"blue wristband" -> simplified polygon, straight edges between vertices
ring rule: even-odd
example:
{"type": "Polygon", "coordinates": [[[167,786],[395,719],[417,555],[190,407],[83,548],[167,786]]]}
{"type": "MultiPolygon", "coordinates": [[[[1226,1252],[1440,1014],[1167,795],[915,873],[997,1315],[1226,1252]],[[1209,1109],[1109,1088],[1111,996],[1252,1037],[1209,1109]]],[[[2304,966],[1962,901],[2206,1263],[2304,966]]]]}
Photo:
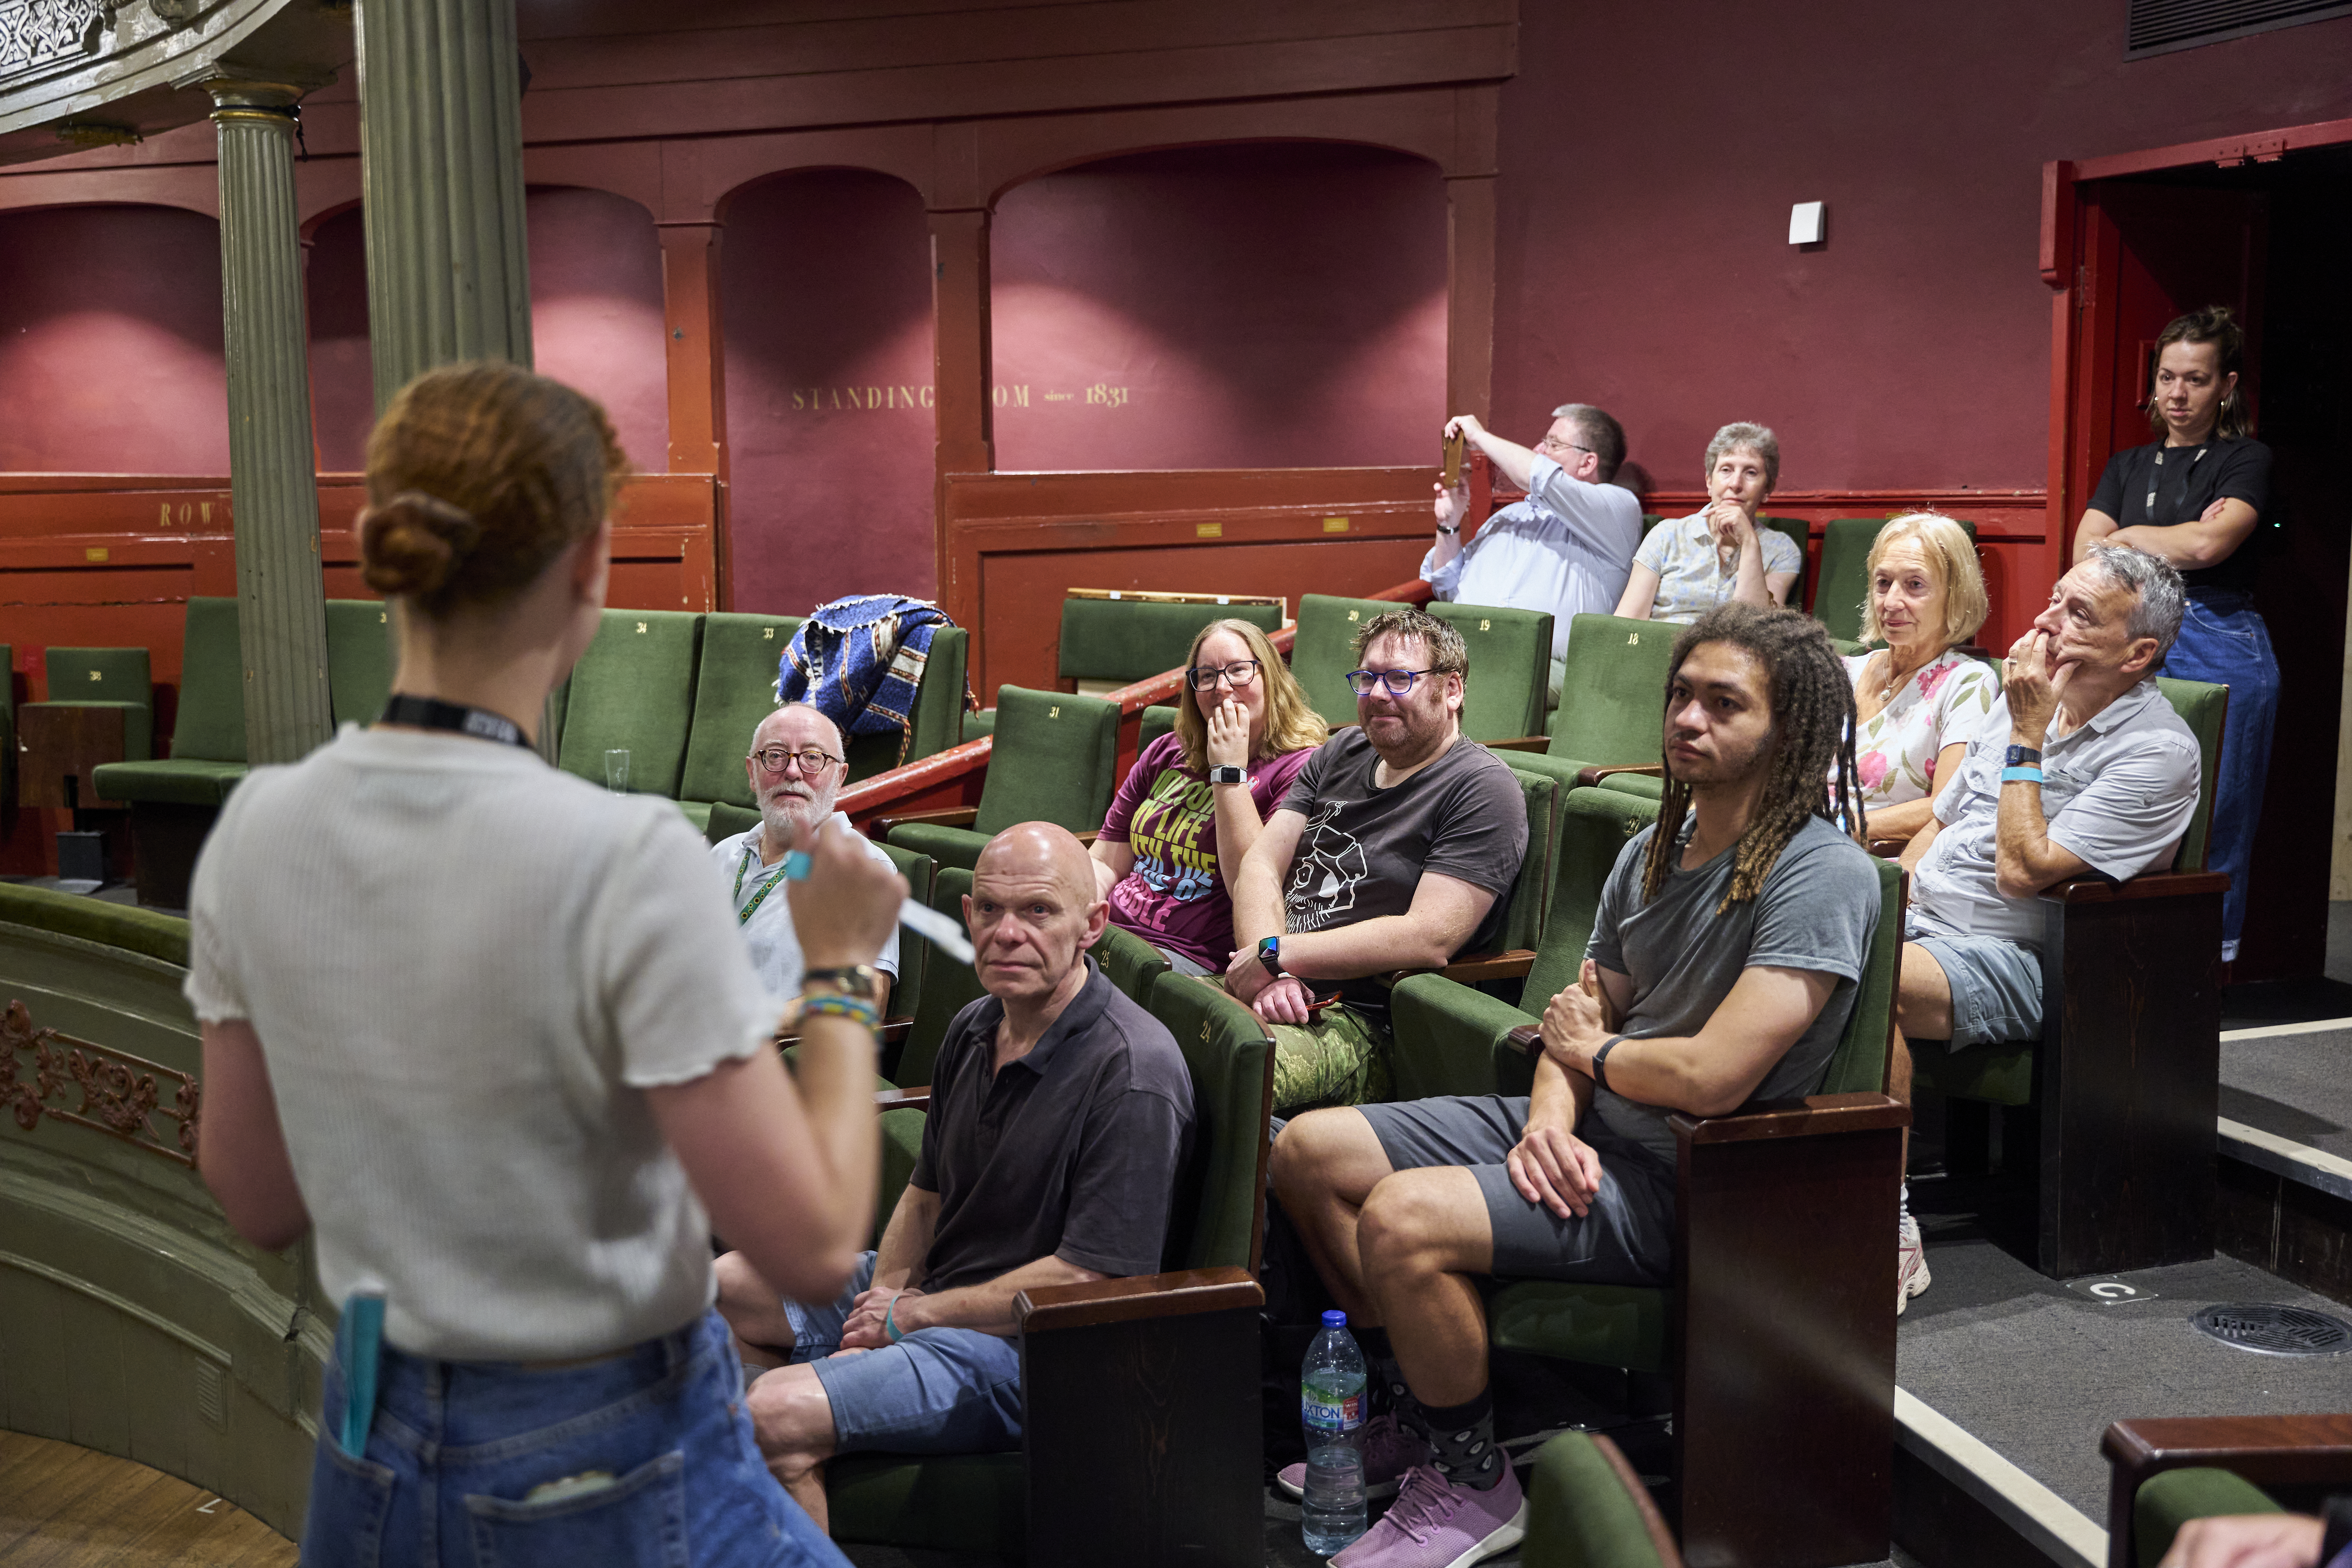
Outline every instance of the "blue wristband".
{"type": "Polygon", "coordinates": [[[895,1310],[896,1299],[895,1295],[886,1312],[886,1335],[891,1342],[896,1343],[904,1337],[901,1331],[897,1329],[895,1323],[895,1310]]]}
{"type": "Polygon", "coordinates": [[[2032,766],[2005,767],[2000,773],[2000,782],[2004,784],[2014,782],[2029,782],[2039,785],[2044,783],[2042,769],[2032,766]]]}

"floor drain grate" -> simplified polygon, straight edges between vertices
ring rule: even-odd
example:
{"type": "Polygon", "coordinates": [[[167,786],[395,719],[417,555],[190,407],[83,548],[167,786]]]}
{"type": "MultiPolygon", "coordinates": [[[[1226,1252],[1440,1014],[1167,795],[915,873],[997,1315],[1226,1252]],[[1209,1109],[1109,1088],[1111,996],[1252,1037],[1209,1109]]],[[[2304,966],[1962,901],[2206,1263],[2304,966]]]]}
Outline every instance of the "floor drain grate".
{"type": "Polygon", "coordinates": [[[2261,1303],[2240,1303],[2211,1306],[2195,1314],[2191,1322],[2202,1332],[2236,1348],[2267,1354],[2297,1356],[2331,1355],[2352,1351],[2352,1324],[2328,1314],[2289,1305],[2261,1303]]]}

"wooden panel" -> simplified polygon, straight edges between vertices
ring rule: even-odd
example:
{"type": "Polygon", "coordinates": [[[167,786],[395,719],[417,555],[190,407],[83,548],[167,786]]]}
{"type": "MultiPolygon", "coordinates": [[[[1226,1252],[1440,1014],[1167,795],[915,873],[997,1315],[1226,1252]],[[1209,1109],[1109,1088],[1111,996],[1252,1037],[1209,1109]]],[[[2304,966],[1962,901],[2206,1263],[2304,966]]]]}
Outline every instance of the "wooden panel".
{"type": "Polygon", "coordinates": [[[2114,897],[2094,884],[2080,885],[2083,896],[2051,904],[2042,958],[2045,1020],[2035,1065],[2041,1128],[2037,1268],[2055,1279],[2201,1260],[2214,1252],[2217,1206],[2213,1129],[2218,1105],[2220,913],[2222,876],[2137,879],[2114,897]],[[2184,888],[2173,896],[2143,896],[2170,881],[2184,888]]]}
{"type": "Polygon", "coordinates": [[[985,705],[1001,683],[1051,688],[1057,678],[1060,596],[1070,586],[1286,595],[1293,602],[1306,590],[1364,595],[1412,577],[1428,545],[1428,468],[1356,468],[1093,474],[1010,474],[949,477],[942,604],[956,620],[976,630],[971,682],[985,705]]]}

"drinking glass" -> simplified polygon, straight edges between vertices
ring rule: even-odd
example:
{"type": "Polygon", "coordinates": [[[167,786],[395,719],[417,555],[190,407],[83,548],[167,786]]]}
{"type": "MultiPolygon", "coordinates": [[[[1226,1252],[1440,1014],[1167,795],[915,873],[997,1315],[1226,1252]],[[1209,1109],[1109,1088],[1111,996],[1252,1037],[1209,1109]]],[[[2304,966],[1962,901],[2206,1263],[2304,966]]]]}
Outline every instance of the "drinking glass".
{"type": "Polygon", "coordinates": [[[608,749],[604,752],[604,773],[609,791],[617,794],[625,794],[629,791],[630,752],[627,749],[608,749]]]}

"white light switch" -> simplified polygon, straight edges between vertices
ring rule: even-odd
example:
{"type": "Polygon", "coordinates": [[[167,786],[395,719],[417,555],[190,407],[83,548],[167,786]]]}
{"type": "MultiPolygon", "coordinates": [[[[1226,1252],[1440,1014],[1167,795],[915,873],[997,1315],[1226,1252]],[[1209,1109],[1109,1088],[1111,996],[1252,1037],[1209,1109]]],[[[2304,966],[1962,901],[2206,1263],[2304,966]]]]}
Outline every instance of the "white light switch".
{"type": "Polygon", "coordinates": [[[1794,204],[1791,208],[1789,228],[1789,243],[1792,245],[1819,244],[1823,237],[1825,223],[1825,202],[1814,201],[1794,204]]]}

